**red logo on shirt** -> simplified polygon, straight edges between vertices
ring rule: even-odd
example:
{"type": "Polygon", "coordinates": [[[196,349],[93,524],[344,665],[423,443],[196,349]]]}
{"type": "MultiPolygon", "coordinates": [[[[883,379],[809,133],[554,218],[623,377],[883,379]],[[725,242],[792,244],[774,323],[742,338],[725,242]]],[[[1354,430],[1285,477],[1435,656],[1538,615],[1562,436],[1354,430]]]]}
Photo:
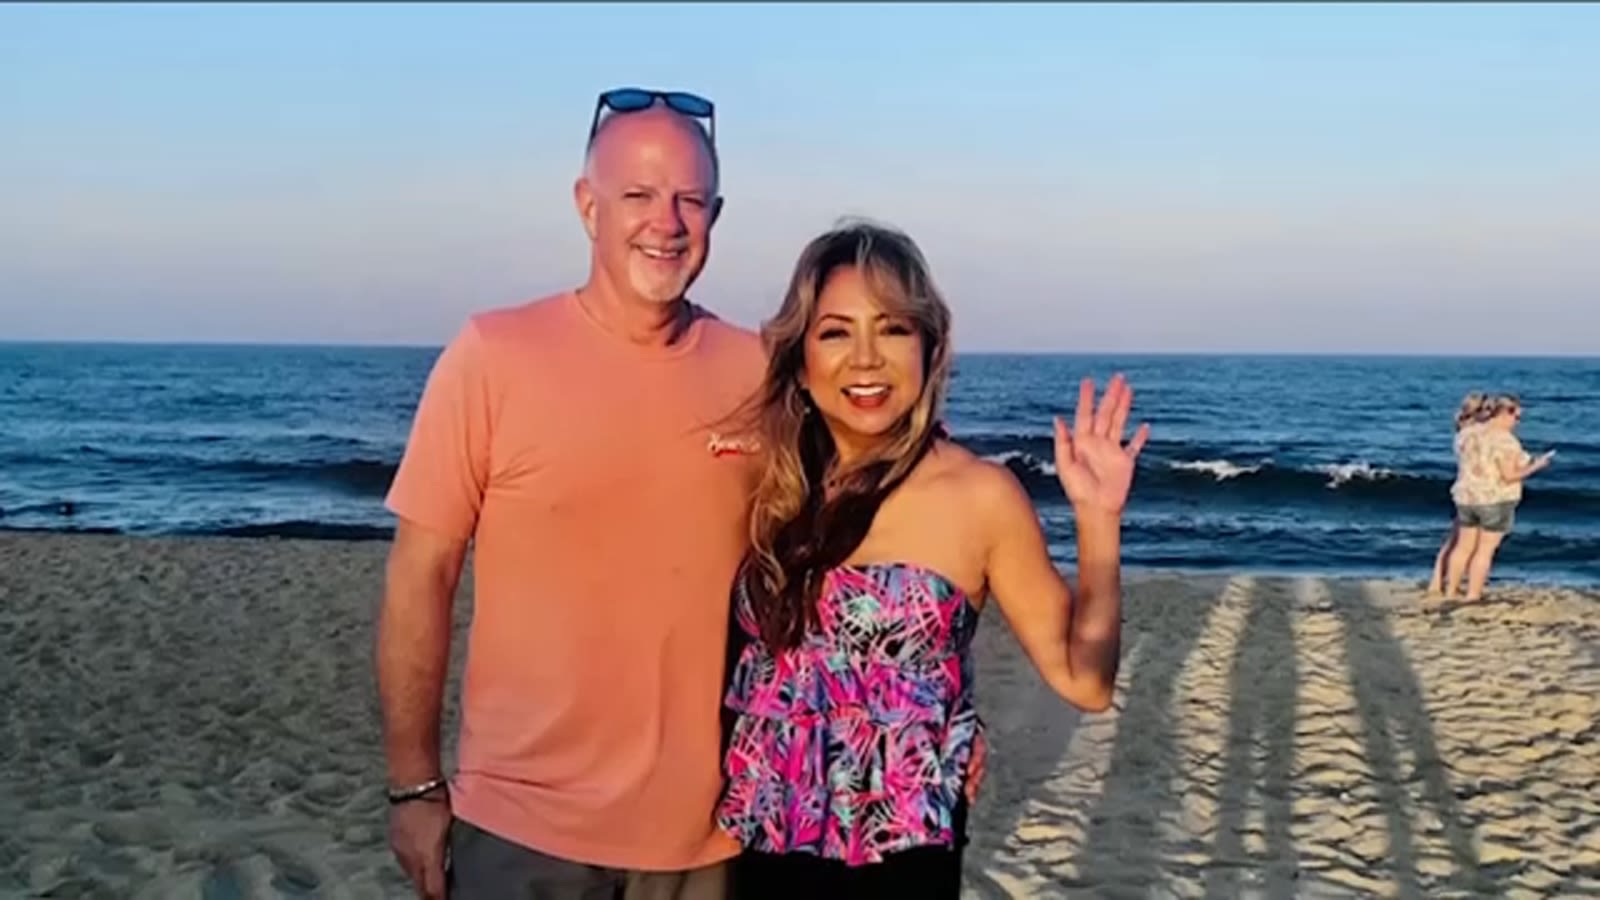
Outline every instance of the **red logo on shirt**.
{"type": "Polygon", "coordinates": [[[733,437],[726,437],[717,433],[713,432],[708,439],[708,451],[714,456],[719,457],[731,455],[752,455],[759,451],[760,445],[758,440],[733,437]]]}

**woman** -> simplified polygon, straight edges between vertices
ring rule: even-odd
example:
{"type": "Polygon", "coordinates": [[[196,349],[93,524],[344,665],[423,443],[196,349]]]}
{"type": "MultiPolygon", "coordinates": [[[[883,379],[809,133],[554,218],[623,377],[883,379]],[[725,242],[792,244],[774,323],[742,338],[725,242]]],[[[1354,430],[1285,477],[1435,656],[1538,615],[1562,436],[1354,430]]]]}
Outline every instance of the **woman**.
{"type": "MultiPolygon", "coordinates": [[[[1482,424],[1482,420],[1487,418],[1488,397],[1481,392],[1473,391],[1465,395],[1455,416],[1454,454],[1459,464],[1464,442],[1471,433],[1470,429],[1482,424]]],[[[1427,590],[1428,594],[1435,596],[1441,594],[1446,561],[1451,550],[1455,546],[1459,536],[1459,522],[1452,516],[1452,527],[1437,555],[1427,590]]]]}
{"type": "Polygon", "coordinates": [[[1092,381],[1082,381],[1074,428],[1055,422],[1055,452],[1060,481],[1076,515],[1080,573],[1075,597],[1052,563],[1030,498],[1007,468],[978,458],[947,439],[939,418],[951,361],[949,314],[917,246],[900,232],[869,224],[847,224],[814,240],[801,255],[780,311],[763,331],[771,356],[755,414],[765,460],[751,519],[752,548],[735,587],[736,635],[742,637],[726,701],[733,715],[719,822],[746,847],[735,868],[736,894],[749,897],[958,897],[969,779],[982,732],[974,706],[970,647],[979,612],[991,594],[1045,681],[1069,702],[1089,711],[1108,708],[1117,671],[1120,635],[1120,519],[1148,426],[1122,444],[1132,393],[1119,376],[1096,408],[1092,381]]]}
{"type": "Polygon", "coordinates": [[[1555,451],[1550,451],[1532,460],[1513,433],[1522,416],[1522,406],[1516,396],[1504,395],[1494,398],[1487,408],[1487,420],[1462,441],[1457,478],[1451,489],[1456,506],[1459,537],[1448,558],[1445,579],[1445,598],[1455,599],[1464,575],[1467,581],[1466,602],[1480,601],[1495,553],[1513,525],[1515,509],[1522,497],[1524,480],[1547,467],[1555,451]]]}

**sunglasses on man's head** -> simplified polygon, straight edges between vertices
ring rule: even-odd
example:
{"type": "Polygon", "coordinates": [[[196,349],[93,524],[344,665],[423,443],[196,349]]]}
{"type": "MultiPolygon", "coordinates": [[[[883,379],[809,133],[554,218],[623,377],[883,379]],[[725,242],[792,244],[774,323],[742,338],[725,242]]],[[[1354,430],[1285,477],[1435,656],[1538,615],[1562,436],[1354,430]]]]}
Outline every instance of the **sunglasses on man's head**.
{"type": "Polygon", "coordinates": [[[591,144],[600,125],[602,113],[607,110],[619,114],[637,112],[651,108],[660,102],[676,112],[694,118],[707,120],[710,141],[715,142],[715,125],[714,104],[706,98],[692,93],[680,91],[663,91],[626,87],[603,92],[598,97],[588,140],[591,144]]]}

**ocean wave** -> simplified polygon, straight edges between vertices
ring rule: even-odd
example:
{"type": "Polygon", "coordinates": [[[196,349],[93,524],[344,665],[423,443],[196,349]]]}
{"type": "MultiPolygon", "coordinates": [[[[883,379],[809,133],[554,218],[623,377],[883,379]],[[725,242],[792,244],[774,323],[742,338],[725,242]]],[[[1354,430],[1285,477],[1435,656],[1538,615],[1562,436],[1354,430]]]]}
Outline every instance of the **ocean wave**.
{"type": "Polygon", "coordinates": [[[39,516],[69,518],[77,515],[93,505],[77,500],[57,499],[43,502],[38,501],[6,506],[0,505],[0,518],[24,516],[39,516]]]}
{"type": "Polygon", "coordinates": [[[1040,460],[1023,450],[1010,450],[984,456],[987,460],[1003,464],[1019,474],[1044,475],[1054,478],[1057,474],[1057,468],[1053,462],[1040,460]]]}
{"type": "Polygon", "coordinates": [[[219,463],[209,467],[214,471],[232,473],[269,480],[284,479],[316,482],[363,496],[381,496],[387,492],[398,469],[398,463],[373,459],[351,459],[347,460],[290,463],[281,463],[266,461],[238,461],[219,463]]]}
{"type": "Polygon", "coordinates": [[[348,494],[365,497],[382,496],[387,492],[398,469],[398,463],[380,459],[354,458],[331,460],[310,460],[289,462],[259,459],[190,461],[184,464],[186,473],[206,473],[226,479],[237,478],[255,483],[285,481],[317,484],[348,494]]]}
{"type": "MultiPolygon", "coordinates": [[[[1373,465],[1365,461],[1317,464],[1303,470],[1290,470],[1319,473],[1327,477],[1326,488],[1337,489],[1352,482],[1374,482],[1407,477],[1391,469],[1373,465]]],[[[1219,482],[1260,473],[1274,464],[1270,457],[1251,464],[1240,464],[1224,459],[1170,461],[1166,464],[1171,470],[1209,474],[1219,482]]],[[[1422,475],[1421,480],[1436,480],[1422,475]]]]}
{"type": "MultiPolygon", "coordinates": [[[[1361,460],[1293,466],[1280,464],[1270,457],[1245,460],[1206,457],[1189,459],[1142,458],[1134,489],[1137,498],[1159,502],[1287,507],[1335,504],[1355,504],[1404,511],[1436,513],[1450,510],[1452,477],[1397,470],[1361,460]]],[[[1037,501],[1058,502],[1062,498],[1054,464],[1028,451],[1012,449],[986,454],[985,458],[1004,464],[1018,477],[1037,501]]],[[[1600,492],[1530,481],[1524,500],[1568,516],[1600,517],[1600,492]]]]}
{"type": "MultiPolygon", "coordinates": [[[[256,484],[280,481],[317,484],[344,494],[362,497],[381,496],[386,493],[398,468],[398,461],[367,456],[293,460],[262,458],[234,458],[187,453],[138,453],[116,452],[86,446],[78,448],[79,457],[33,453],[10,453],[3,461],[14,470],[29,468],[46,475],[55,470],[74,473],[75,479],[89,473],[100,473],[113,480],[136,480],[150,482],[240,481],[256,484]]],[[[36,475],[32,481],[45,481],[36,475]]]]}
{"type": "Polygon", "coordinates": [[[307,520],[292,520],[223,527],[212,529],[194,529],[188,533],[215,536],[253,538],[267,537],[318,540],[387,540],[393,537],[393,529],[380,526],[323,522],[307,520]]]}
{"type": "Polygon", "coordinates": [[[1328,487],[1334,489],[1353,481],[1375,482],[1400,477],[1395,471],[1373,465],[1364,461],[1345,463],[1317,465],[1314,470],[1329,476],[1328,487]]]}
{"type": "Polygon", "coordinates": [[[361,497],[384,496],[392,482],[399,463],[380,459],[362,458],[326,460],[282,461],[256,459],[182,460],[169,458],[141,465],[154,475],[164,472],[182,471],[183,480],[190,482],[207,477],[225,482],[235,480],[253,484],[283,482],[313,484],[344,494],[361,497]]]}
{"type": "Polygon", "coordinates": [[[1175,470],[1198,472],[1209,474],[1221,481],[1259,472],[1269,460],[1253,465],[1242,466],[1225,459],[1195,460],[1170,462],[1169,466],[1175,470]]]}

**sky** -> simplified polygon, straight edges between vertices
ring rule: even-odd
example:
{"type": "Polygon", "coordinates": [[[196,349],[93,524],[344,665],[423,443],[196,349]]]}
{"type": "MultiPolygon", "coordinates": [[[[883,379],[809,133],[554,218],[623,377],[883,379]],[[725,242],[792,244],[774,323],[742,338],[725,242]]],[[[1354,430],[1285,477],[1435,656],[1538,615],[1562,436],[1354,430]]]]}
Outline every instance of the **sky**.
{"type": "Polygon", "coordinates": [[[597,92],[619,85],[690,89],[714,99],[727,205],[695,299],[751,328],[775,311],[800,247],[843,215],[868,215],[905,229],[922,245],[953,308],[957,351],[1167,352],[1600,353],[1600,4],[828,5],[0,4],[0,339],[442,344],[469,314],[570,288],[584,280],[589,252],[571,197],[597,92]]]}

